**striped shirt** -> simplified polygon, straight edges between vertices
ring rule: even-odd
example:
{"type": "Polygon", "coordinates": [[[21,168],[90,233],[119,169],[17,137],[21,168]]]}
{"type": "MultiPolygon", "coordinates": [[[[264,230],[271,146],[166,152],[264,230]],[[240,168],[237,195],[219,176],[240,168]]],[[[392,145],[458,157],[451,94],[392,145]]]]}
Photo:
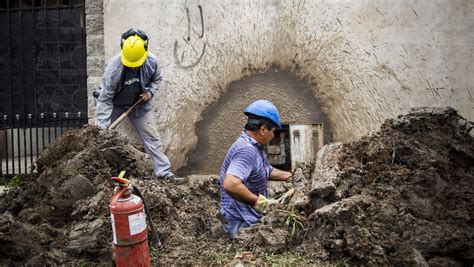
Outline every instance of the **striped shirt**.
{"type": "Polygon", "coordinates": [[[249,205],[236,200],[223,189],[224,176],[228,175],[232,175],[240,179],[247,188],[254,194],[261,194],[267,197],[267,184],[269,176],[273,168],[268,162],[266,153],[258,143],[244,131],[241,135],[231,147],[226,156],[220,174],[220,180],[221,212],[228,222],[243,221],[250,225],[258,223],[262,215],[249,205]]]}

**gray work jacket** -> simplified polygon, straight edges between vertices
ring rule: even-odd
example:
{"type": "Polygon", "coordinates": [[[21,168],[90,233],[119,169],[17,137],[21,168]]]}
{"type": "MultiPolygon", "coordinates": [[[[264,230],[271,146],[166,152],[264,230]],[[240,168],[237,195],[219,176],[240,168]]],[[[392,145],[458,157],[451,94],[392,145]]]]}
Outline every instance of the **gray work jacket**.
{"type": "MultiPolygon", "coordinates": [[[[95,124],[101,128],[107,128],[110,124],[110,118],[113,108],[112,100],[120,87],[121,80],[124,67],[121,61],[121,53],[113,57],[108,61],[102,80],[100,87],[100,94],[97,100],[97,104],[95,112],[95,119],[94,117],[95,124]]],[[[149,52],[148,56],[144,63],[140,68],[140,79],[142,91],[151,93],[152,98],[153,97],[161,84],[162,78],[160,68],[156,56],[150,52],[149,52]]],[[[151,100],[144,104],[136,107],[135,112],[138,117],[151,110],[152,106],[151,100]]]]}

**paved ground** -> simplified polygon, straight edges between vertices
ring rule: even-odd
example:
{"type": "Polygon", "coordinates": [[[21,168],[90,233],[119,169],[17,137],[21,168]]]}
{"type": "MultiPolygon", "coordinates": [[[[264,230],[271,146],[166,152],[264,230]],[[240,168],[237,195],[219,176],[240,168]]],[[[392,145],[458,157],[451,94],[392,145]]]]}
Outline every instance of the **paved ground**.
{"type": "Polygon", "coordinates": [[[2,185],[0,185],[0,197],[4,195],[5,194],[7,190],[6,186],[2,185]]]}

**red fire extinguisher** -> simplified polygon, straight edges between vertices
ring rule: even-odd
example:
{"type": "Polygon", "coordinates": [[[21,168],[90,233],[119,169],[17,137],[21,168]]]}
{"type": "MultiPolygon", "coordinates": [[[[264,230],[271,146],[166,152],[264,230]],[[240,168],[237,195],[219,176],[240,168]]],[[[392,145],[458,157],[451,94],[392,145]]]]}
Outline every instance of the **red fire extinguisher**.
{"type": "Polygon", "coordinates": [[[112,180],[118,183],[114,194],[111,199],[109,207],[110,211],[113,236],[114,251],[116,266],[150,266],[149,250],[147,236],[147,226],[146,221],[147,217],[145,213],[145,204],[140,193],[138,197],[134,192],[136,188],[126,179],[122,178],[124,173],[123,171],[119,177],[113,177],[112,180]]]}

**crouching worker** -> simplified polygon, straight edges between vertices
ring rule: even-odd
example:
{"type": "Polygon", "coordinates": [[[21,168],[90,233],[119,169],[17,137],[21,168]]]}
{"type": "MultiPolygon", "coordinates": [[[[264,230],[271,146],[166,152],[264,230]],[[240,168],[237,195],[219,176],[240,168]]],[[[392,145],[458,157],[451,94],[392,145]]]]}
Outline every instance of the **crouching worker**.
{"type": "Polygon", "coordinates": [[[220,211],[225,220],[223,227],[224,232],[231,238],[234,239],[240,229],[253,226],[257,224],[262,216],[261,212],[271,203],[267,197],[267,186],[268,180],[272,180],[285,181],[292,176],[291,172],[283,171],[272,167],[267,160],[267,155],[263,148],[266,145],[274,138],[274,133],[277,127],[281,128],[279,116],[277,109],[270,101],[264,100],[257,100],[249,105],[243,113],[249,118],[245,126],[245,130],[230,148],[225,158],[220,174],[220,211]]]}
{"type": "Polygon", "coordinates": [[[95,124],[102,128],[106,128],[122,114],[141,98],[143,98],[142,103],[135,108],[128,116],[139,135],[146,151],[151,157],[153,161],[154,174],[158,178],[178,183],[185,182],[184,178],[178,178],[172,173],[169,158],[162,152],[160,139],[156,127],[152,122],[154,117],[152,109],[151,99],[159,88],[162,78],[159,65],[156,56],[148,51],[148,36],[141,30],[130,29],[121,36],[121,53],[111,58],[106,67],[100,87],[100,91],[97,97],[97,104],[95,114],[95,124]]]}

